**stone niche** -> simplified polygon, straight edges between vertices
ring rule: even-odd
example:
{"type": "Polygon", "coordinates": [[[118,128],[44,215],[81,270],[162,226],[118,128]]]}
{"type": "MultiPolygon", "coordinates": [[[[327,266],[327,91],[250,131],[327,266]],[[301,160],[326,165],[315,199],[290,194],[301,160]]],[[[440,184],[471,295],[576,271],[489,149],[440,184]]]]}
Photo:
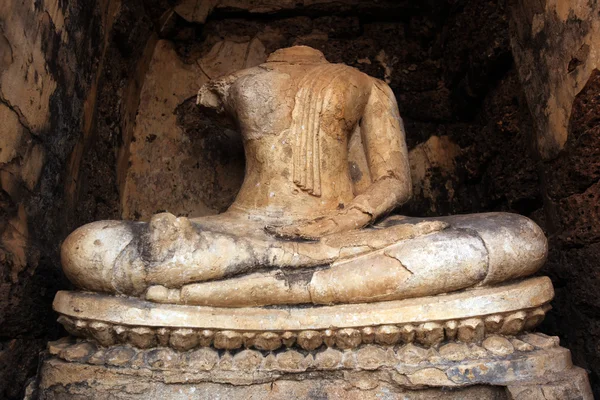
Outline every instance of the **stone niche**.
{"type": "MultiPolygon", "coordinates": [[[[4,2],[0,7],[0,234],[0,398],[45,397],[34,378],[40,358],[54,356],[73,363],[53,377],[60,383],[67,379],[59,374],[80,374],[70,398],[82,397],[96,371],[89,359],[98,352],[94,344],[62,341],[47,347],[47,342],[64,336],[51,306],[56,291],[70,288],[60,269],[59,246],[66,235],[81,224],[102,219],[146,220],[161,210],[188,217],[218,214],[230,205],[244,179],[244,151],[236,127],[195,107],[195,95],[201,84],[221,75],[260,64],[274,49],[306,44],[322,51],[329,61],[344,63],[389,83],[396,97],[406,127],[414,196],[398,213],[430,216],[489,211],[511,211],[527,216],[543,227],[550,241],[550,256],[543,273],[552,277],[557,297],[540,330],[560,337],[561,345],[570,349],[575,363],[589,371],[593,390],[600,397],[600,303],[597,295],[599,247],[600,148],[598,47],[599,7],[595,2],[544,0],[539,2],[513,1],[369,1],[103,0],[98,2],[44,0],[33,2],[4,2]]],[[[324,373],[315,358],[300,351],[293,356],[317,369],[319,389],[304,387],[302,381],[281,380],[252,387],[257,395],[297,390],[315,398],[335,398],[341,392],[357,398],[392,389],[394,377],[349,376],[341,357],[324,373]],[[340,384],[349,380],[356,382],[351,388],[340,384]]],[[[220,352],[202,354],[206,374],[225,380],[245,362],[267,375],[286,367],[277,355],[247,350],[233,354],[220,352]]],[[[149,351],[125,347],[121,353],[97,355],[99,363],[135,370],[138,361],[174,384],[154,387],[156,399],[184,389],[174,377],[187,373],[172,365],[153,366],[149,351]],[[117,365],[126,352],[127,364],[117,365]]],[[[408,357],[405,353],[417,354],[431,368],[410,371],[418,376],[412,389],[396,392],[409,398],[431,398],[434,393],[418,389],[418,379],[442,379],[438,372],[444,355],[477,359],[476,348],[399,350],[389,357],[408,357]]],[[[509,393],[502,388],[477,386],[447,391],[447,398],[566,398],[560,387],[541,393],[520,386],[509,393]]],[[[518,337],[511,345],[516,355],[539,351],[542,339],[555,349],[555,339],[535,335],[533,343],[518,337]]],[[[123,378],[124,393],[143,394],[144,384],[123,378]]],[[[211,394],[215,384],[205,383],[196,390],[211,394]]],[[[353,180],[361,181],[361,170],[351,166],[353,180]]],[[[119,393],[107,392],[107,398],[119,398],[119,393]]]]}

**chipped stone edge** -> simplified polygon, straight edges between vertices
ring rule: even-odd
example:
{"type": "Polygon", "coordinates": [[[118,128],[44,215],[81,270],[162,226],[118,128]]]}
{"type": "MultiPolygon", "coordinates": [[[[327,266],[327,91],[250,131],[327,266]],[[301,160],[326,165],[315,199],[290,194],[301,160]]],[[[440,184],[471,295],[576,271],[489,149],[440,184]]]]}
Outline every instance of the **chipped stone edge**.
{"type": "Polygon", "coordinates": [[[400,344],[417,343],[428,348],[446,341],[458,341],[466,343],[479,343],[487,336],[493,334],[511,336],[533,329],[542,322],[546,313],[550,308],[549,303],[542,306],[506,313],[497,313],[484,316],[444,321],[431,321],[418,324],[386,324],[356,328],[344,328],[312,330],[262,331],[238,330],[223,330],[192,328],[160,327],[137,325],[121,325],[103,321],[83,319],[61,315],[58,320],[72,336],[96,340],[101,346],[111,346],[117,344],[129,344],[142,349],[160,346],[169,347],[179,351],[187,351],[195,348],[210,347],[223,350],[233,350],[243,348],[252,348],[265,351],[272,351],[284,347],[288,348],[295,347],[310,351],[318,348],[324,345],[341,349],[352,349],[367,344],[375,344],[389,346],[400,344]]]}
{"type": "Polygon", "coordinates": [[[442,347],[428,349],[410,344],[396,347],[373,345],[342,351],[329,348],[306,352],[290,349],[274,353],[246,349],[239,351],[218,351],[210,347],[181,353],[168,348],[137,349],[128,345],[120,345],[103,348],[99,347],[93,342],[68,338],[49,343],[48,350],[52,360],[98,367],[108,369],[124,374],[145,376],[149,374],[159,379],[172,379],[176,377],[184,382],[205,381],[218,381],[248,384],[271,380],[292,372],[297,379],[302,379],[301,374],[337,371],[367,371],[374,374],[382,373],[387,377],[390,373],[406,379],[393,379],[402,386],[412,387],[435,386],[465,386],[482,383],[500,385],[526,380],[531,382],[545,379],[548,374],[559,373],[572,367],[569,350],[559,347],[558,338],[539,334],[525,334],[513,339],[531,345],[523,350],[513,347],[510,353],[500,357],[493,352],[474,344],[455,343],[445,352],[442,347]]]}

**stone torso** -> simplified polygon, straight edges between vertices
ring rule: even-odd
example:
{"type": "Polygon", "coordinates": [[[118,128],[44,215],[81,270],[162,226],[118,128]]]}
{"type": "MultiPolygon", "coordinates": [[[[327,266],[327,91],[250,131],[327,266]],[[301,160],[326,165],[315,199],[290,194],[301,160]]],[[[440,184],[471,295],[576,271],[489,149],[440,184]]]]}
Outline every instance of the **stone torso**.
{"type": "Polygon", "coordinates": [[[372,79],[354,68],[325,62],[313,64],[291,64],[283,62],[271,62],[252,69],[234,81],[226,92],[225,105],[227,110],[238,122],[244,141],[246,156],[246,177],[238,196],[231,209],[254,213],[276,218],[285,215],[287,219],[299,219],[322,214],[342,208],[354,197],[353,188],[348,167],[348,138],[359,122],[370,94],[372,79]]]}

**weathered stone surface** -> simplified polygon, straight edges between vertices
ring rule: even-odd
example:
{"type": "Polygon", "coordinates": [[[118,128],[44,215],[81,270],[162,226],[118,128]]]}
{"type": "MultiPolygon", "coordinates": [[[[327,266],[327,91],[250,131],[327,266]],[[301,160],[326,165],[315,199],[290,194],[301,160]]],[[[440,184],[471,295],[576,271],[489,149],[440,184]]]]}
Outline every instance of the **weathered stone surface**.
{"type": "Polygon", "coordinates": [[[598,184],[598,163],[600,151],[600,137],[598,132],[599,40],[600,23],[597,16],[600,9],[599,3],[582,1],[566,2],[548,0],[535,3],[517,0],[511,8],[511,40],[516,64],[537,128],[537,146],[543,162],[541,166],[542,195],[546,198],[543,216],[549,234],[551,251],[546,268],[558,288],[554,314],[544,329],[554,335],[560,335],[564,344],[571,348],[577,364],[592,371],[591,378],[598,398],[600,393],[598,385],[600,362],[597,351],[600,333],[597,310],[600,305],[595,294],[599,283],[597,271],[600,254],[597,202],[600,191],[598,184]]]}
{"type": "MultiPolygon", "coordinates": [[[[144,44],[150,32],[148,18],[140,4],[105,1],[88,4],[80,1],[60,2],[49,0],[34,3],[3,2],[0,8],[0,114],[3,122],[0,128],[0,254],[0,335],[3,339],[0,345],[0,398],[22,398],[22,389],[27,376],[34,374],[42,342],[59,334],[48,304],[53,292],[67,284],[59,272],[58,244],[73,227],[102,215],[109,217],[118,215],[109,203],[118,196],[110,181],[116,170],[114,155],[117,150],[118,107],[112,109],[109,119],[96,108],[98,93],[109,92],[115,104],[121,104],[123,90],[132,72],[127,66],[135,66],[138,60],[139,40],[144,44]],[[113,128],[111,145],[105,146],[95,133],[95,122],[102,124],[107,121],[113,128]],[[102,154],[100,163],[91,156],[86,159],[98,174],[89,176],[80,169],[83,152],[88,155],[97,151],[102,154]],[[100,76],[106,77],[99,89],[98,82],[100,76]],[[82,206],[83,198],[94,200],[82,206]],[[101,166],[109,164],[110,168],[103,170],[101,166]]],[[[103,102],[101,110],[109,105],[103,102]]]]}
{"type": "Polygon", "coordinates": [[[363,347],[356,352],[357,366],[362,369],[371,370],[377,369],[381,366],[394,361],[392,360],[387,360],[387,352],[383,348],[375,346],[370,346],[368,345],[363,347]]]}
{"type": "Polygon", "coordinates": [[[96,351],[96,347],[93,343],[87,342],[80,342],[82,343],[75,344],[64,349],[60,352],[60,356],[67,361],[84,361],[92,355],[96,351]]]}
{"type": "MultiPolygon", "coordinates": [[[[379,398],[383,392],[390,398],[413,398],[412,389],[436,388],[443,391],[445,398],[455,395],[446,391],[454,386],[456,395],[469,400],[470,393],[479,393],[481,399],[487,398],[485,392],[478,392],[477,386],[468,389],[464,387],[480,384],[507,386],[511,397],[503,397],[504,390],[492,390],[493,399],[516,398],[529,399],[531,394],[544,393],[557,398],[591,400],[585,372],[572,366],[567,349],[557,348],[537,350],[527,354],[484,354],[483,358],[459,361],[452,361],[438,357],[432,349],[425,352],[423,361],[414,365],[398,364],[390,358],[391,348],[370,345],[358,350],[347,350],[343,353],[332,349],[304,355],[294,350],[284,350],[275,355],[271,353],[264,355],[257,351],[244,350],[233,355],[229,352],[203,351],[190,353],[184,362],[156,362],[164,350],[139,350],[130,366],[124,365],[115,366],[93,365],[84,361],[65,362],[55,358],[47,358],[42,365],[41,380],[32,387],[41,399],[52,399],[62,395],[71,396],[88,394],[95,397],[118,393],[113,398],[134,399],[141,395],[150,396],[159,393],[172,397],[177,391],[188,398],[207,398],[202,389],[208,385],[214,388],[210,398],[227,392],[233,398],[255,392],[267,397],[275,394],[263,389],[264,384],[279,388],[275,398],[313,398],[324,382],[336,384],[337,392],[327,392],[328,399],[353,398],[354,393],[379,398]],[[203,361],[199,364],[195,360],[212,360],[207,364],[203,361]],[[295,384],[286,385],[290,378],[295,384]],[[356,357],[357,363],[348,363],[356,357]]],[[[113,358],[110,354],[124,349],[119,346],[108,350],[107,358],[113,358]]],[[[431,390],[422,392],[432,396],[437,392],[431,390]]],[[[173,360],[179,360],[176,353],[173,360]]],[[[415,347],[410,343],[406,348],[415,347]]]]}
{"type": "Polygon", "coordinates": [[[406,364],[417,364],[427,358],[427,351],[420,347],[415,346],[411,344],[408,344],[400,349],[397,354],[399,362],[406,364]]]}
{"type": "Polygon", "coordinates": [[[510,339],[510,342],[516,350],[521,351],[530,351],[534,350],[535,347],[532,345],[515,338],[511,338],[513,339],[510,339]]]}
{"type": "MultiPolygon", "coordinates": [[[[348,17],[319,16],[288,18],[297,12],[292,10],[255,19],[250,13],[242,20],[222,14],[205,25],[206,47],[200,54],[207,54],[216,42],[241,35],[259,36],[268,52],[294,43],[315,44],[332,60],[350,63],[371,75],[390,80],[406,119],[410,147],[427,142],[430,137],[448,137],[447,149],[461,148],[453,170],[435,168],[425,172],[430,194],[405,207],[409,211],[429,214],[504,209],[529,215],[542,206],[535,157],[529,157],[531,119],[524,105],[522,88],[511,65],[504,3],[467,1],[456,7],[449,5],[395,5],[391,13],[387,1],[374,6],[381,11],[373,13],[367,1],[359,13],[355,3],[332,3],[328,6],[344,9],[348,17]],[[459,105],[457,112],[448,109],[454,104],[459,105]],[[413,107],[418,99],[423,106],[413,107]],[[402,16],[390,22],[391,16],[402,16]]],[[[119,181],[114,154],[120,142],[129,143],[141,87],[152,51],[146,51],[146,61],[138,63],[152,29],[151,20],[166,11],[154,3],[144,8],[140,2],[100,2],[101,13],[75,0],[58,6],[44,0],[37,11],[26,6],[27,15],[11,12],[10,21],[27,20],[26,25],[41,24],[26,31],[46,35],[46,58],[52,61],[47,71],[57,83],[53,105],[20,103],[25,110],[54,109],[51,134],[43,133],[39,142],[34,131],[31,150],[22,151],[21,171],[15,171],[16,162],[3,166],[3,189],[10,188],[10,200],[2,194],[2,209],[8,212],[7,237],[15,236],[5,258],[2,254],[4,279],[0,285],[0,314],[3,342],[0,346],[1,381],[0,394],[16,398],[26,376],[34,373],[37,354],[44,341],[38,339],[45,326],[56,329],[49,305],[56,287],[66,288],[66,282],[58,282],[56,250],[62,231],[91,220],[118,216],[120,199],[117,189],[126,174],[128,157],[119,157],[119,181]],[[28,254],[29,264],[13,281],[12,272],[22,270],[22,246],[12,226],[23,227],[24,215],[33,211],[44,215],[29,219],[28,251],[43,253],[40,264],[35,264],[35,255],[28,254]],[[64,224],[61,198],[65,179],[70,198],[67,210],[76,210],[76,222],[64,224]],[[76,137],[80,138],[67,175],[62,173],[76,137]],[[41,158],[45,160],[39,185],[35,188],[35,172],[41,158]],[[22,188],[33,188],[32,200],[26,200],[30,193],[22,188]],[[38,158],[40,143],[46,156],[38,158]]],[[[597,244],[553,253],[548,269],[559,286],[556,315],[548,329],[559,321],[579,364],[597,370],[597,343],[595,263],[599,256],[597,244]]],[[[195,51],[195,26],[163,26],[158,30],[176,44],[177,55],[185,58],[195,51]]],[[[586,52],[576,45],[564,52],[560,49],[549,52],[567,59],[565,82],[579,69],[586,52]]],[[[584,4],[574,3],[579,8],[573,12],[575,19],[567,19],[568,29],[577,29],[584,4]]],[[[2,32],[0,48],[11,42],[11,33],[2,32]]],[[[438,161],[439,146],[432,146],[427,155],[438,161]]],[[[586,223],[576,223],[578,235],[585,238],[586,223]]],[[[546,37],[559,41],[570,35],[550,34],[546,37]]],[[[538,14],[536,29],[547,25],[538,14]]],[[[543,79],[544,72],[535,70],[534,79],[543,79]]],[[[594,205],[577,200],[582,210],[594,205]]],[[[27,36],[27,40],[40,44],[39,37],[27,36]]],[[[563,211],[564,216],[578,216],[578,212],[563,211]]],[[[35,81],[35,74],[29,74],[27,86],[35,81]]],[[[9,142],[6,149],[24,149],[9,142]]],[[[527,96],[537,99],[538,94],[532,89],[527,96]]],[[[517,11],[531,19],[536,14],[517,11]]],[[[559,5],[548,2],[549,12],[559,5]]],[[[188,132],[192,123],[181,123],[188,132]]],[[[563,8],[558,15],[570,15],[563,8]]],[[[576,164],[576,155],[567,164],[576,164]]],[[[564,179],[558,185],[570,186],[564,179]]],[[[579,171],[594,171],[583,166],[579,171]]]]}
{"type": "Polygon", "coordinates": [[[543,158],[548,159],[557,155],[564,147],[568,139],[568,127],[575,96],[582,90],[594,69],[599,67],[600,59],[598,55],[598,38],[600,31],[600,22],[597,17],[600,6],[595,2],[578,1],[567,3],[553,0],[532,3],[517,0],[511,8],[511,42],[520,77],[525,89],[529,105],[537,125],[537,145],[543,158]]]}
{"type": "Polygon", "coordinates": [[[317,331],[309,330],[301,332],[298,336],[298,342],[301,347],[307,350],[313,350],[319,347],[323,342],[321,333],[317,331]]]}
{"type": "Polygon", "coordinates": [[[514,353],[514,348],[510,341],[504,337],[498,336],[490,336],[483,341],[482,346],[493,354],[500,356],[505,356],[514,353]]]}
{"type": "Polygon", "coordinates": [[[80,124],[87,93],[97,72],[96,60],[103,50],[103,44],[99,43],[101,19],[100,7],[90,5],[88,13],[82,13],[79,4],[44,1],[37,4],[5,2],[0,6],[0,178],[0,338],[0,398],[20,398],[26,378],[34,373],[41,344],[56,330],[47,302],[53,291],[62,284],[60,275],[56,275],[57,244],[64,232],[64,210],[60,211],[65,181],[65,170],[73,140],[81,133],[80,124]],[[71,46],[78,34],[79,46],[71,46]],[[69,110],[59,116],[56,109],[69,110]]]}
{"type": "Polygon", "coordinates": [[[351,329],[345,328],[347,329],[341,329],[336,332],[336,347],[343,349],[354,348],[361,344],[362,340],[361,334],[360,330],[356,329],[351,329]]]}
{"type": "Polygon", "coordinates": [[[292,372],[299,372],[304,371],[311,366],[312,355],[306,356],[296,351],[291,350],[280,353],[276,356],[278,365],[282,370],[292,372]]]}
{"type": "Polygon", "coordinates": [[[534,347],[539,348],[545,349],[559,346],[559,338],[555,336],[549,336],[542,334],[526,334],[519,337],[519,339],[534,346],[534,347]]]}
{"type": "Polygon", "coordinates": [[[563,374],[559,380],[543,385],[508,385],[507,392],[511,399],[520,400],[551,400],[574,399],[590,399],[594,398],[593,394],[590,387],[586,371],[580,368],[573,368],[570,372],[563,374]]]}
{"type": "Polygon", "coordinates": [[[444,345],[439,348],[439,352],[440,356],[450,361],[461,361],[469,357],[470,353],[468,346],[464,344],[456,343],[450,343],[444,345]]]}
{"type": "Polygon", "coordinates": [[[368,376],[361,379],[353,379],[350,385],[347,380],[336,378],[317,378],[304,380],[282,379],[271,382],[244,385],[221,384],[201,381],[192,383],[174,382],[167,384],[142,375],[132,377],[73,364],[57,370],[42,386],[40,400],[46,400],[63,398],[92,397],[99,400],[117,399],[128,400],[154,398],[183,398],[195,400],[220,397],[234,400],[252,398],[262,398],[272,400],[325,398],[335,400],[373,400],[382,398],[420,400],[435,398],[443,395],[445,399],[456,400],[501,400],[508,399],[503,388],[482,386],[458,389],[454,391],[436,389],[414,390],[406,389],[387,382],[378,382],[376,378],[367,382],[368,376]],[[70,377],[68,386],[51,384],[61,381],[65,377],[70,377]],[[118,388],[104,383],[117,379],[122,383],[118,388]]]}
{"type": "Polygon", "coordinates": [[[503,320],[503,317],[500,315],[493,315],[485,318],[484,321],[486,332],[490,333],[494,333],[498,332],[501,328],[503,320]]]}
{"type": "Polygon", "coordinates": [[[435,368],[426,368],[412,374],[408,374],[407,377],[413,384],[427,386],[427,385],[442,386],[446,386],[450,387],[455,385],[455,383],[449,379],[445,372],[439,369],[435,368]]]}
{"type": "Polygon", "coordinates": [[[218,349],[225,349],[227,350],[240,348],[242,345],[242,336],[240,333],[233,331],[220,331],[215,335],[214,342],[214,346],[218,349]]]}
{"type": "Polygon", "coordinates": [[[458,325],[458,332],[457,336],[458,340],[468,343],[481,341],[483,339],[485,331],[484,328],[484,321],[480,318],[474,318],[461,321],[458,325]]]}
{"type": "Polygon", "coordinates": [[[330,370],[336,369],[341,366],[342,358],[342,354],[340,351],[329,348],[328,347],[325,351],[317,353],[315,357],[315,364],[319,369],[330,370]]]}
{"type": "Polygon", "coordinates": [[[285,331],[281,336],[282,343],[287,347],[291,347],[296,343],[297,337],[297,333],[289,331],[285,331]]]}
{"type": "Polygon", "coordinates": [[[270,351],[278,349],[282,344],[280,335],[277,333],[271,332],[262,333],[258,334],[253,343],[256,348],[260,350],[270,351]]]}
{"type": "MultiPolygon", "coordinates": [[[[154,368],[161,369],[172,369],[182,364],[182,360],[180,355],[170,349],[157,348],[144,353],[144,360],[146,363],[154,368]]],[[[212,368],[216,362],[211,363],[210,352],[206,352],[202,349],[194,352],[191,352],[186,360],[186,364],[191,368],[201,370],[205,369],[207,365],[212,368]]]]}
{"type": "Polygon", "coordinates": [[[48,342],[47,347],[49,354],[53,355],[57,355],[61,352],[60,351],[74,343],[74,339],[71,337],[65,337],[55,341],[48,342]]]}
{"type": "Polygon", "coordinates": [[[237,354],[233,358],[233,362],[236,368],[243,370],[250,370],[254,369],[260,365],[262,361],[263,357],[261,355],[258,351],[248,350],[244,350],[237,354]]]}
{"type": "Polygon", "coordinates": [[[205,116],[196,109],[194,98],[200,86],[212,76],[216,76],[264,61],[264,51],[261,59],[247,61],[243,56],[247,54],[248,43],[239,43],[242,59],[233,60],[227,46],[215,45],[216,51],[193,63],[187,63],[180,59],[172,42],[161,40],[156,43],[140,95],[140,101],[128,151],[129,162],[121,194],[122,218],[147,220],[153,214],[161,210],[168,210],[177,214],[193,217],[213,214],[223,211],[232,201],[239,188],[243,174],[243,152],[238,134],[232,130],[219,130],[209,124],[205,116]]]}
{"type": "MultiPolygon", "coordinates": [[[[469,365],[475,362],[495,367],[497,363],[523,369],[528,375],[544,373],[546,366],[556,372],[561,365],[570,366],[568,354],[564,349],[553,346],[537,349],[533,346],[516,351],[498,351],[499,348],[510,348],[510,342],[505,338],[498,336],[491,336],[485,345],[492,350],[487,351],[480,346],[455,342],[446,343],[440,347],[439,352],[434,348],[425,348],[409,344],[403,346],[367,345],[342,351],[327,348],[314,351],[283,349],[276,353],[252,350],[225,352],[209,348],[182,353],[166,348],[138,349],[127,346],[117,345],[96,350],[95,344],[87,341],[65,341],[56,355],[61,359],[73,362],[103,365],[118,359],[119,366],[126,365],[134,369],[147,369],[159,371],[178,371],[182,373],[206,371],[216,374],[215,379],[221,379],[218,374],[224,371],[240,371],[237,376],[242,380],[261,371],[280,372],[303,371],[310,367],[312,371],[338,369],[350,371],[355,370],[383,370],[394,368],[400,372],[412,372],[431,367],[443,370],[462,364],[469,365]],[[546,360],[546,364],[540,364],[540,360],[546,360]]],[[[543,341],[546,337],[541,335],[528,334],[530,341],[543,341]]],[[[56,344],[49,344],[49,350],[56,350],[56,344]]],[[[229,377],[236,375],[224,374],[229,377]]]]}
{"type": "Polygon", "coordinates": [[[219,358],[217,352],[211,349],[200,349],[190,353],[187,360],[189,367],[193,369],[202,370],[210,370],[219,362],[219,358]]]}
{"type": "Polygon", "coordinates": [[[148,348],[153,347],[157,344],[155,329],[139,327],[141,328],[135,328],[130,330],[128,336],[132,344],[137,347],[142,348],[148,348]]]}
{"type": "MultiPolygon", "coordinates": [[[[109,346],[115,343],[116,335],[114,331],[110,325],[99,321],[94,321],[88,325],[88,329],[94,338],[103,346],[109,346]]],[[[130,338],[134,341],[141,343],[139,340],[144,336],[149,336],[147,335],[138,335],[132,332],[130,338]]]]}
{"type": "Polygon", "coordinates": [[[99,349],[88,358],[87,363],[93,365],[104,365],[106,361],[106,350],[104,349],[99,349]]]}
{"type": "Polygon", "coordinates": [[[178,329],[171,332],[170,337],[170,345],[174,348],[181,351],[185,351],[196,347],[199,341],[198,333],[191,329],[178,329]]]}
{"type": "MultiPolygon", "coordinates": [[[[141,296],[153,302],[230,307],[312,303],[325,304],[384,301],[446,293],[476,285],[496,283],[529,276],[543,265],[547,251],[546,238],[534,222],[513,214],[480,214],[422,221],[409,219],[384,219],[375,231],[362,229],[409,200],[412,188],[404,128],[391,87],[347,65],[327,62],[322,52],[307,46],[295,46],[276,50],[258,67],[246,68],[214,78],[199,87],[197,102],[201,108],[229,118],[239,126],[247,159],[244,182],[231,207],[217,216],[190,219],[167,213],[154,214],[148,224],[119,221],[98,221],[76,229],[61,245],[62,267],[70,281],[82,290],[141,296]],[[359,129],[371,182],[361,193],[354,186],[348,171],[346,143],[359,129]],[[279,277],[288,266],[311,267],[323,264],[331,267],[314,271],[305,284],[287,285],[279,277]],[[298,238],[314,240],[297,247],[289,240],[298,238]]],[[[427,320],[417,328],[416,340],[431,346],[444,340],[443,326],[427,320]]],[[[459,323],[457,336],[464,341],[480,341],[484,333],[484,323],[477,318],[459,323]]],[[[399,327],[382,326],[374,339],[383,344],[392,344],[400,339],[399,327]]],[[[360,332],[336,332],[339,348],[360,344],[360,332]]],[[[266,339],[262,333],[253,340],[256,348],[273,351],[282,344],[277,337],[266,339]]],[[[157,98],[159,104],[181,102],[182,98],[172,98],[165,86],[156,90],[168,99],[157,98]]],[[[503,323],[503,333],[516,334],[524,327],[511,321],[503,323]]],[[[187,350],[196,343],[179,343],[179,333],[171,334],[171,345],[187,350]]],[[[137,122],[146,123],[157,110],[144,114],[142,101],[137,122]]],[[[192,77],[200,71],[193,69],[175,75],[192,77]]],[[[249,54],[234,47],[217,52],[249,54]]],[[[197,67],[209,76],[214,73],[203,66],[202,59],[197,67]]],[[[195,193],[183,190],[193,203],[195,193]]],[[[137,175],[145,179],[151,174],[142,171],[137,175]]],[[[163,40],[153,54],[159,55],[163,40]]],[[[217,48],[227,49],[227,41],[217,48]]],[[[155,143],[150,148],[164,148],[155,143]]],[[[129,146],[132,152],[138,141],[129,146]]]]}
{"type": "Polygon", "coordinates": [[[444,331],[442,325],[438,323],[434,322],[427,322],[417,327],[416,334],[416,338],[418,342],[427,346],[431,346],[440,343],[444,338],[444,331]]]}
{"type": "Polygon", "coordinates": [[[106,364],[113,366],[123,366],[128,364],[132,360],[135,355],[135,350],[129,347],[125,346],[118,346],[109,350],[106,354],[106,364]]]}
{"type": "Polygon", "coordinates": [[[283,346],[283,336],[298,338],[287,347],[298,347],[304,350],[314,350],[323,344],[340,349],[356,348],[363,344],[375,343],[388,346],[415,342],[427,347],[435,346],[445,340],[458,340],[469,343],[482,341],[485,331],[484,318],[472,316],[490,314],[501,315],[500,325],[511,335],[521,333],[526,315],[535,315],[537,310],[543,310],[554,294],[548,278],[537,277],[510,284],[436,296],[387,302],[280,309],[251,307],[245,308],[223,308],[154,303],[137,299],[76,292],[58,292],[54,307],[61,314],[60,321],[72,335],[91,338],[98,341],[97,335],[90,333],[90,327],[101,321],[107,332],[113,332],[120,342],[144,348],[150,343],[160,343],[182,352],[198,347],[214,347],[218,349],[236,350],[242,347],[268,351],[276,350],[283,346]],[[460,335],[453,334],[445,336],[448,329],[446,318],[460,335]],[[172,328],[157,328],[164,325],[173,326],[172,328]],[[515,309],[529,309],[525,311],[514,312],[515,309]],[[339,329],[327,329],[333,325],[339,329]]]}
{"type": "Polygon", "coordinates": [[[469,349],[471,356],[471,358],[483,358],[489,355],[487,351],[482,347],[476,344],[469,344],[469,349]]]}

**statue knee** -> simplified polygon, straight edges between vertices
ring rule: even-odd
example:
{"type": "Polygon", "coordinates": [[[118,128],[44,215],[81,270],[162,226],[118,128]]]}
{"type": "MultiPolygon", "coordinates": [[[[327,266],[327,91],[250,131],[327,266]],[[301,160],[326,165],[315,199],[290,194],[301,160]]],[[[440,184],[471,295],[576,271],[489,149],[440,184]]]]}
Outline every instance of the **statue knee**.
{"type": "Polygon", "coordinates": [[[504,213],[495,213],[490,215],[495,225],[495,229],[493,230],[479,232],[488,250],[489,264],[488,273],[482,284],[492,284],[514,279],[530,276],[543,266],[547,257],[548,247],[547,240],[541,228],[534,222],[528,218],[520,215],[504,213]]]}
{"type": "Polygon", "coordinates": [[[64,271],[68,279],[78,288],[87,290],[107,292],[115,292],[115,287],[113,281],[115,264],[123,251],[136,236],[130,223],[119,221],[97,221],[80,227],[68,236],[61,246],[61,259],[64,271]]]}

